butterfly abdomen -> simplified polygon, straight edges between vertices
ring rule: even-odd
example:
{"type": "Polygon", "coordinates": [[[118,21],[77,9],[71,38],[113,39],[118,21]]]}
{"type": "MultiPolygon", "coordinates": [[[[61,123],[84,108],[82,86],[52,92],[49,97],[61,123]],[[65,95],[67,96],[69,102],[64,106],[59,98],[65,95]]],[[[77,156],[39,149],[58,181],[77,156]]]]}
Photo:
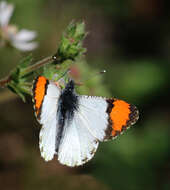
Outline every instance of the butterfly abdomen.
{"type": "Polygon", "coordinates": [[[61,138],[62,138],[64,127],[66,122],[70,123],[73,120],[75,111],[78,109],[78,97],[74,91],[74,82],[72,81],[70,81],[66,86],[62,92],[59,98],[57,114],[58,122],[59,129],[56,138],[56,152],[58,152],[59,147],[61,138]]]}

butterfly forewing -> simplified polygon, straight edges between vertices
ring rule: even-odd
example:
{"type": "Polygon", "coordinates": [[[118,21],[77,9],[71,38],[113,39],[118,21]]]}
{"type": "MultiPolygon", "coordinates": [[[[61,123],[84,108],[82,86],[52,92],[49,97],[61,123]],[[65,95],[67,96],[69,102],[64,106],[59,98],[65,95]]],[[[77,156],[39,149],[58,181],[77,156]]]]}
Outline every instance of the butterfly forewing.
{"type": "Polygon", "coordinates": [[[79,101],[79,108],[78,115],[86,124],[85,126],[87,127],[91,134],[95,137],[100,141],[104,141],[115,138],[116,136],[120,134],[126,129],[132,125],[138,120],[139,114],[137,109],[135,106],[128,103],[122,100],[114,99],[116,98],[108,99],[99,97],[87,96],[80,96],[79,101]]]}
{"type": "Polygon", "coordinates": [[[43,77],[40,77],[36,79],[34,85],[35,87],[33,93],[34,91],[34,99],[35,105],[39,100],[39,94],[37,93],[42,93],[42,89],[46,88],[45,91],[44,95],[42,100],[40,113],[38,119],[38,120],[42,126],[39,137],[39,144],[41,155],[46,161],[50,160],[54,157],[55,151],[56,139],[56,135],[58,128],[57,120],[56,116],[58,103],[58,99],[60,95],[61,91],[58,86],[57,87],[55,83],[49,81],[43,77]],[[47,82],[46,83],[41,81],[42,79],[43,81],[47,80],[47,82]],[[44,84],[48,84],[44,87],[43,86],[44,84]]]}
{"type": "Polygon", "coordinates": [[[112,128],[111,135],[110,133],[110,138],[114,138],[116,137],[127,129],[132,125],[135,124],[139,117],[139,113],[136,107],[136,106],[133,105],[126,102],[125,101],[113,98],[109,99],[106,99],[107,103],[108,103],[107,112],[109,116],[109,121],[110,125],[112,128]]]}
{"type": "Polygon", "coordinates": [[[85,126],[94,137],[100,141],[103,141],[109,135],[110,135],[111,130],[111,126],[109,124],[109,116],[107,112],[108,103],[107,103],[105,99],[101,97],[85,96],[80,96],[79,99],[79,106],[78,115],[85,124],[85,126]]]}

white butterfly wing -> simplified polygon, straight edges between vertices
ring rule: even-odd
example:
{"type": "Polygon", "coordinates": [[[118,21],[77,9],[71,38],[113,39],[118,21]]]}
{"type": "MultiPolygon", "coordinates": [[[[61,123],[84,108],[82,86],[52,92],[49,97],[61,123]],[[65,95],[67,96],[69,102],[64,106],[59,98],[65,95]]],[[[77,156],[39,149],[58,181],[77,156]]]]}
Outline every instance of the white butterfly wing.
{"type": "Polygon", "coordinates": [[[54,83],[50,82],[47,88],[47,93],[44,98],[41,111],[40,119],[39,121],[41,125],[42,123],[42,127],[40,131],[39,139],[39,144],[41,155],[46,161],[52,160],[54,156],[55,152],[56,139],[57,129],[58,131],[57,121],[57,117],[56,119],[57,113],[57,109],[58,99],[60,94],[60,90],[54,83]]]}
{"type": "Polygon", "coordinates": [[[101,97],[87,96],[82,95],[79,99],[79,117],[86,122],[86,126],[90,132],[94,137],[100,141],[101,141],[105,140],[107,131],[109,128],[109,116],[107,112],[108,103],[107,103],[106,99],[101,97]]]}
{"type": "Polygon", "coordinates": [[[65,165],[72,167],[81,165],[85,163],[93,157],[97,149],[99,143],[95,137],[90,133],[86,126],[86,123],[75,113],[74,119],[73,119],[70,124],[69,120],[66,124],[65,123],[62,139],[61,139],[59,148],[58,153],[58,158],[59,162],[65,165]]]}
{"type": "Polygon", "coordinates": [[[106,113],[107,107],[107,103],[104,98],[97,97],[79,96],[79,107],[77,111],[76,110],[72,121],[70,123],[69,121],[65,124],[63,133],[62,134],[62,140],[61,138],[58,154],[58,159],[61,163],[72,167],[81,165],[90,160],[94,155],[97,149],[99,142],[99,141],[103,141],[106,135],[106,131],[108,126],[108,114],[106,113]]]}

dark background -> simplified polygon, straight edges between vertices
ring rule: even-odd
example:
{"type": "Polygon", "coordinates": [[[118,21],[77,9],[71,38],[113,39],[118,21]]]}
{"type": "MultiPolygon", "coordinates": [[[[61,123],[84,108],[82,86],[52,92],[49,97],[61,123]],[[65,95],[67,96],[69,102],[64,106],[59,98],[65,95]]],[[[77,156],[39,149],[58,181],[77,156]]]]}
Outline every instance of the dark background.
{"type": "MultiPolygon", "coordinates": [[[[0,88],[0,189],[7,190],[27,190],[80,189],[84,189],[95,190],[93,189],[138,190],[148,189],[166,190],[170,189],[170,85],[169,87],[170,76],[170,2],[166,0],[88,0],[84,1],[72,0],[68,1],[64,0],[12,0],[8,2],[15,3],[15,11],[10,23],[17,24],[19,28],[25,28],[37,31],[39,46],[33,53],[34,61],[38,60],[55,53],[62,33],[71,20],[79,21],[84,20],[86,24],[86,29],[89,33],[84,42],[84,46],[87,48],[86,59],[81,65],[85,76],[87,76],[91,73],[104,69],[108,72],[100,77],[93,82],[88,82],[88,87],[84,87],[84,90],[78,89],[80,93],[92,95],[113,96],[123,99],[136,105],[140,112],[140,118],[136,125],[116,140],[106,143],[101,144],[93,160],[82,167],[73,169],[60,165],[56,158],[52,161],[46,164],[40,156],[38,144],[38,137],[40,127],[34,116],[31,99],[29,96],[27,99],[27,103],[23,103],[19,98],[7,90],[0,88]]],[[[18,62],[26,53],[22,54],[15,50],[5,48],[0,50],[0,77],[5,76],[18,62]]]]}

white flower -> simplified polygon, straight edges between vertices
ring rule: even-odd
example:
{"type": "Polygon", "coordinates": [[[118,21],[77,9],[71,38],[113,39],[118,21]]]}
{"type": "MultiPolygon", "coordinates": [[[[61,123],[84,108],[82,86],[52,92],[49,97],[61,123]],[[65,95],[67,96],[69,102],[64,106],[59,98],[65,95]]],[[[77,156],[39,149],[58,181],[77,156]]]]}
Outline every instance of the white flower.
{"type": "Polygon", "coordinates": [[[36,48],[38,44],[36,42],[32,42],[32,41],[37,35],[35,31],[31,31],[26,29],[21,29],[23,30],[18,31],[17,27],[13,25],[9,25],[9,21],[13,12],[14,8],[15,7],[11,4],[7,4],[5,1],[1,1],[0,4],[0,45],[2,46],[9,43],[10,44],[16,48],[22,51],[30,51],[36,48]]]}
{"type": "Polygon", "coordinates": [[[37,47],[37,43],[35,42],[29,42],[32,41],[37,35],[35,31],[25,30],[27,29],[23,29],[21,30],[14,35],[12,35],[10,36],[13,46],[23,51],[29,51],[35,49],[37,47]]]}
{"type": "Polygon", "coordinates": [[[13,12],[14,6],[12,4],[8,4],[4,1],[3,1],[1,2],[0,3],[0,26],[2,27],[7,26],[11,16],[13,12]]]}

